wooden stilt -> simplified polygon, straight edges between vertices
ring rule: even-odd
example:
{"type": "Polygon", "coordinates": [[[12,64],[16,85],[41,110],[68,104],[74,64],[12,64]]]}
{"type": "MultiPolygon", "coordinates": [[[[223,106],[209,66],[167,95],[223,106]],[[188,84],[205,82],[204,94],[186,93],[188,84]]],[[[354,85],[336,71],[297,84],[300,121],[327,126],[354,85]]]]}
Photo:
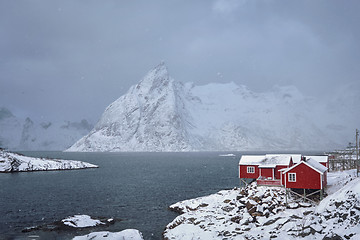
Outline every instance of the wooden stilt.
{"type": "Polygon", "coordinates": [[[320,201],[322,201],[323,197],[323,189],[321,189],[320,192],[320,201]]]}
{"type": "Polygon", "coordinates": [[[245,180],[242,179],[244,178],[240,178],[240,187],[242,187],[242,182],[244,185],[245,188],[248,184],[245,180]]]}
{"type": "MultiPolygon", "coordinates": [[[[295,192],[291,190],[289,190],[289,192],[301,198],[303,198],[304,198],[304,201],[305,200],[307,200],[315,204],[316,204],[316,202],[308,198],[310,195],[306,195],[308,196],[306,197],[305,198],[304,197],[304,196],[295,192]]],[[[311,195],[314,194],[313,192],[311,195]]]]}
{"type": "Polygon", "coordinates": [[[306,189],[303,189],[303,195],[304,193],[303,199],[305,202],[306,196],[306,189]]]}

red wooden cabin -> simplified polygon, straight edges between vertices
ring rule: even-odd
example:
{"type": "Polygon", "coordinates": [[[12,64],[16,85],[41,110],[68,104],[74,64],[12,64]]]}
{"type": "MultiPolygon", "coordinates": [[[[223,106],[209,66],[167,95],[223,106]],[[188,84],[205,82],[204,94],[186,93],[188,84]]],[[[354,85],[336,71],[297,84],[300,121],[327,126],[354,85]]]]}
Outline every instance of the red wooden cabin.
{"type": "Polygon", "coordinates": [[[282,185],[286,188],[301,189],[324,189],[327,184],[327,167],[315,160],[311,158],[304,158],[300,162],[287,169],[282,169],[281,180],[282,185]]]}
{"type": "Polygon", "coordinates": [[[239,179],[257,179],[257,183],[260,185],[273,185],[277,186],[281,185],[281,182],[280,170],[288,168],[292,166],[294,161],[300,161],[301,155],[297,155],[281,154],[269,154],[265,155],[243,155],[240,160],[239,165],[239,179]]]}

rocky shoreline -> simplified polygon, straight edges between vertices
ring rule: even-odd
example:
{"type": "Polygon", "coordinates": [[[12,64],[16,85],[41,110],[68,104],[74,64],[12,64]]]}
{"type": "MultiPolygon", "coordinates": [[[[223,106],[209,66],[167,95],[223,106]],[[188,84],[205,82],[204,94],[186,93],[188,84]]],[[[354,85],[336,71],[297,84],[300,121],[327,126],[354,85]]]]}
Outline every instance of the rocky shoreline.
{"type": "Polygon", "coordinates": [[[344,173],[337,173],[340,177],[335,178],[334,186],[339,186],[337,181],[343,181],[344,185],[317,205],[307,203],[293,197],[289,197],[287,206],[285,199],[285,188],[258,186],[252,184],[243,189],[235,188],[231,190],[226,190],[207,196],[179,202],[170,206],[171,210],[181,214],[166,226],[163,236],[164,240],[177,239],[191,239],[196,236],[196,239],[293,239],[330,239],[334,237],[341,239],[355,239],[360,236],[360,179],[344,173]]]}

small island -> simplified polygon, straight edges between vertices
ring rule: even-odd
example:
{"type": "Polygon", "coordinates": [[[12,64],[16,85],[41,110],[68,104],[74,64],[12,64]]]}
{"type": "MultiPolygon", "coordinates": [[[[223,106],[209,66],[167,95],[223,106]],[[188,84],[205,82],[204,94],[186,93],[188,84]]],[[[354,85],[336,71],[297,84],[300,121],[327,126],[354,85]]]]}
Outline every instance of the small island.
{"type": "Polygon", "coordinates": [[[96,165],[80,161],[58,159],[40,158],[25,156],[21,154],[17,153],[10,152],[0,149],[0,173],[24,172],[35,171],[43,171],[66,170],[82,169],[91,168],[98,168],[98,166],[96,165]]]}

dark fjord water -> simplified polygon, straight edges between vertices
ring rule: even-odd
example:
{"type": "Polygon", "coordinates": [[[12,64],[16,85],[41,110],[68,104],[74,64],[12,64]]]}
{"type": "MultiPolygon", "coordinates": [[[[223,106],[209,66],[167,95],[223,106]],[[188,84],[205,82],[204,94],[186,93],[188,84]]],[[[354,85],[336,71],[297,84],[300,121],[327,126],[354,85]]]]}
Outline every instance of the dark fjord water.
{"type": "Polygon", "coordinates": [[[119,231],[129,228],[135,228],[142,232],[145,240],[152,239],[161,239],[161,235],[166,225],[178,215],[167,209],[169,205],[179,201],[215,193],[220,190],[235,187],[239,185],[237,167],[241,153],[236,153],[237,157],[221,157],[217,152],[193,153],[74,153],[52,152],[27,152],[26,155],[79,160],[97,164],[100,168],[83,170],[0,174],[0,239],[30,239],[31,235],[38,235],[42,239],[69,239],[77,235],[84,235],[92,231],[119,231]],[[109,227],[91,230],[87,229],[71,232],[67,231],[57,232],[40,232],[23,233],[20,231],[26,227],[48,224],[76,214],[84,214],[96,217],[110,217],[122,219],[109,227]]]}

